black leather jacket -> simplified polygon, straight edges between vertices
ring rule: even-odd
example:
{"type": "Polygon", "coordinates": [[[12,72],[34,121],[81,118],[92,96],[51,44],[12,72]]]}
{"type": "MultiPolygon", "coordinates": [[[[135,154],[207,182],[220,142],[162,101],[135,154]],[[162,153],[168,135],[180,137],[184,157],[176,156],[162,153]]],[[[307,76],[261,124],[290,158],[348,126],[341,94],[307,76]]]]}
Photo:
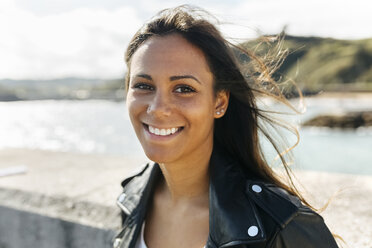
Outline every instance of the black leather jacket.
{"type": "MultiPolygon", "coordinates": [[[[321,216],[302,204],[297,197],[290,195],[286,191],[271,184],[264,183],[261,181],[248,178],[241,172],[235,160],[214,151],[211,158],[210,176],[209,203],[210,212],[209,222],[210,230],[206,248],[238,247],[253,248],[334,248],[338,247],[333,237],[324,222],[321,216]]],[[[122,182],[123,192],[119,197],[117,202],[122,211],[123,228],[118,234],[114,242],[114,248],[134,248],[140,232],[153,191],[154,185],[162,173],[157,163],[147,163],[139,173],[126,179],[122,182]]]]}

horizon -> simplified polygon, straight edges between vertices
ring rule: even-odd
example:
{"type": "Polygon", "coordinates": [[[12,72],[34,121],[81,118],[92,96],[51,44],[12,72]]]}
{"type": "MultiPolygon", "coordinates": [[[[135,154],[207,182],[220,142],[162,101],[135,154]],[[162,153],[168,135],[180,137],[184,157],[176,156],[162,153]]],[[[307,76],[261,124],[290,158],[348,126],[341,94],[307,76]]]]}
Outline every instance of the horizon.
{"type": "MultiPolygon", "coordinates": [[[[147,20],[162,8],[180,5],[182,1],[139,0],[134,3],[130,1],[109,0],[104,2],[96,0],[66,0],[62,2],[54,0],[3,0],[0,4],[0,31],[3,35],[0,44],[0,79],[25,80],[45,80],[75,77],[85,79],[97,79],[106,80],[122,78],[125,72],[124,51],[129,40],[138,28],[147,20]]],[[[226,37],[234,37],[240,40],[246,40],[254,38],[260,35],[280,33],[284,29],[288,36],[314,37],[353,40],[372,38],[369,25],[372,21],[372,15],[368,14],[372,6],[372,2],[357,0],[352,3],[345,0],[324,2],[320,0],[304,1],[285,0],[281,1],[269,0],[253,0],[249,1],[235,0],[228,2],[208,0],[201,4],[196,1],[188,1],[189,4],[195,4],[207,10],[224,23],[219,28],[226,37]]]]}

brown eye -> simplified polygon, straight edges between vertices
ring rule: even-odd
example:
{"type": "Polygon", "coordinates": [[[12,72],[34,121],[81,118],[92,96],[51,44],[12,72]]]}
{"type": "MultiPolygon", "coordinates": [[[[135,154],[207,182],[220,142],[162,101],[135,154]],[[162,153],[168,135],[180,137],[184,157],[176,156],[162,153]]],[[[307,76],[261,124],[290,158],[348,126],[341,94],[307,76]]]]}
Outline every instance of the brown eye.
{"type": "Polygon", "coordinates": [[[137,83],[131,88],[135,89],[144,90],[154,90],[154,87],[152,85],[144,83],[137,83]]]}
{"type": "Polygon", "coordinates": [[[191,93],[196,92],[196,90],[190,86],[186,85],[180,85],[176,87],[175,92],[178,93],[191,93]]]}

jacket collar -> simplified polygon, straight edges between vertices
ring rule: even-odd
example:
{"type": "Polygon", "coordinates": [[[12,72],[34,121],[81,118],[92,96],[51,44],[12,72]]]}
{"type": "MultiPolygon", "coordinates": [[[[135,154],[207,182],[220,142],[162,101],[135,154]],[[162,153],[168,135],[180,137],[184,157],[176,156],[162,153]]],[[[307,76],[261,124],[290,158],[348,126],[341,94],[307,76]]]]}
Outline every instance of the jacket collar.
{"type": "Polygon", "coordinates": [[[257,243],[265,240],[266,238],[262,223],[254,202],[250,199],[246,193],[247,178],[240,168],[236,161],[222,151],[215,148],[212,154],[210,165],[210,189],[209,194],[210,214],[210,239],[219,247],[225,247],[243,244],[257,243]]]}
{"type": "Polygon", "coordinates": [[[113,247],[116,248],[134,248],[142,226],[142,224],[145,218],[148,205],[149,205],[153,190],[157,180],[162,175],[158,165],[152,162],[145,165],[139,173],[124,180],[122,184],[124,191],[117,200],[117,204],[123,211],[127,217],[125,219],[123,223],[124,227],[118,235],[119,238],[115,239],[113,247]]]}
{"type": "MultiPolygon", "coordinates": [[[[206,247],[226,247],[243,244],[251,244],[264,241],[267,238],[257,210],[254,203],[246,193],[247,180],[234,160],[214,148],[210,163],[209,211],[210,211],[209,217],[210,233],[206,247]]],[[[161,175],[159,165],[155,163],[148,163],[140,173],[135,176],[123,181],[124,193],[118,198],[118,204],[128,217],[124,223],[125,229],[122,238],[124,240],[133,240],[124,247],[133,247],[138,236],[144,219],[147,207],[151,201],[152,191],[156,182],[161,175]]]]}

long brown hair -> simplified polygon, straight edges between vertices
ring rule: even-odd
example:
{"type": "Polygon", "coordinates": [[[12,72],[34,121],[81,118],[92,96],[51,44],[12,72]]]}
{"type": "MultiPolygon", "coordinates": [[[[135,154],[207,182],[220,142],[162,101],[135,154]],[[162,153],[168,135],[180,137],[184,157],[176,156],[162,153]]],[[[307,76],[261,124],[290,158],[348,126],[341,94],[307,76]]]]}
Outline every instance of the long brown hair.
{"type": "MultiPolygon", "coordinates": [[[[128,68],[126,83],[127,88],[129,81],[129,71],[131,59],[136,50],[148,39],[153,36],[162,36],[177,33],[204,52],[214,77],[214,93],[224,90],[230,93],[229,105],[224,117],[215,120],[214,137],[214,145],[221,147],[232,156],[238,160],[244,172],[285,189],[292,194],[298,196],[305,204],[309,205],[297,190],[293,182],[288,164],[280,147],[267,127],[284,126],[281,122],[276,121],[267,111],[257,107],[257,95],[270,96],[283,103],[290,106],[272,76],[283,57],[278,58],[274,64],[272,59],[269,63],[243,47],[228,42],[219,31],[206,17],[213,17],[205,11],[188,5],[183,5],[175,8],[163,10],[151,20],[144,25],[134,36],[130,42],[126,52],[125,58],[128,68]],[[287,174],[288,182],[283,182],[266,161],[259,139],[259,131],[270,142],[276,151],[287,174]],[[248,63],[241,63],[237,58],[237,54],[244,54],[248,59],[248,63]]],[[[292,129],[297,135],[297,131],[292,129]]]]}

